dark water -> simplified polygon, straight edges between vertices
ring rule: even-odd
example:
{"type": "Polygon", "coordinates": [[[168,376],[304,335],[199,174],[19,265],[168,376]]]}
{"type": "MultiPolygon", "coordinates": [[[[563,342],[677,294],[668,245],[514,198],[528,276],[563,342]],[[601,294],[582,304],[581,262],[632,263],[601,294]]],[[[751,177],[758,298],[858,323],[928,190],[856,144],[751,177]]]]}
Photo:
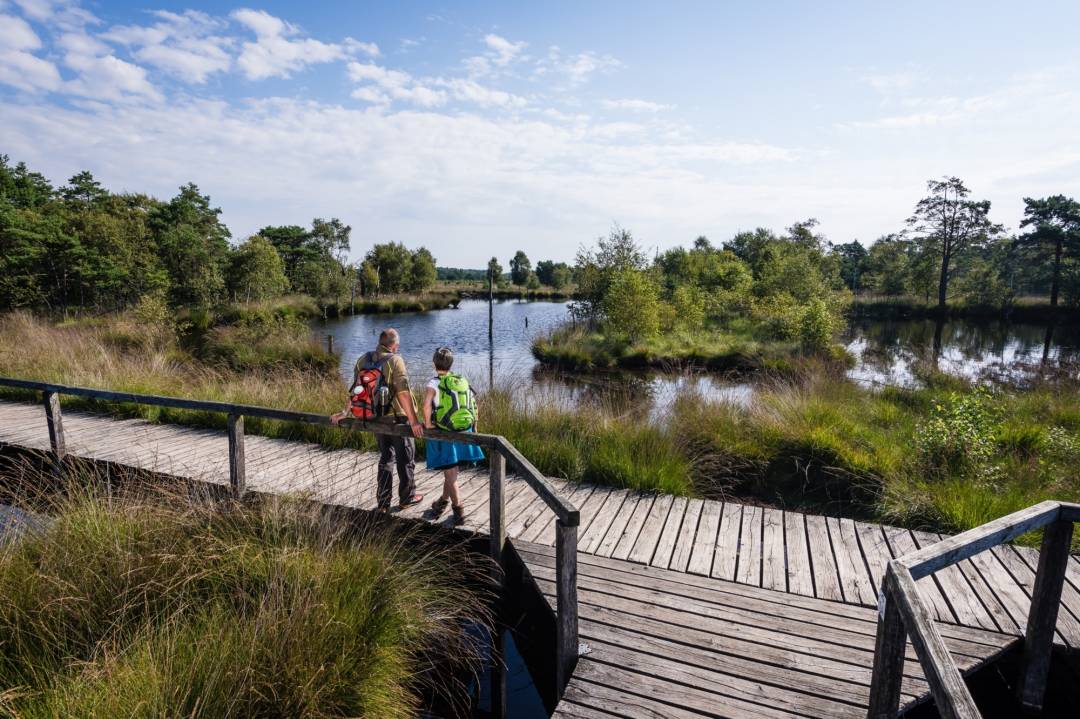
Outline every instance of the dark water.
{"type": "MultiPolygon", "coordinates": [[[[530,351],[532,339],[569,319],[565,302],[498,301],[493,307],[493,336],[489,339],[487,302],[463,301],[458,309],[386,315],[361,315],[316,323],[316,332],[334,335],[335,348],[341,355],[341,373],[349,378],[356,358],[375,346],[379,332],[386,327],[397,327],[402,337],[402,352],[415,384],[432,375],[431,357],[437,346],[449,345],[455,353],[455,369],[466,374],[474,385],[485,388],[492,382],[513,388],[526,403],[539,400],[561,402],[570,405],[584,401],[639,403],[644,396],[660,414],[680,394],[691,389],[707,396],[745,404],[752,400],[753,384],[701,374],[584,375],[540,369],[530,351]]],[[[1079,375],[1074,369],[1080,365],[1080,327],[1060,326],[1050,329],[1044,325],[953,320],[938,324],[931,320],[860,321],[849,325],[841,340],[857,361],[848,374],[856,381],[871,385],[916,385],[918,364],[936,364],[939,369],[973,379],[994,375],[1018,378],[1047,369],[1079,375]]]]}

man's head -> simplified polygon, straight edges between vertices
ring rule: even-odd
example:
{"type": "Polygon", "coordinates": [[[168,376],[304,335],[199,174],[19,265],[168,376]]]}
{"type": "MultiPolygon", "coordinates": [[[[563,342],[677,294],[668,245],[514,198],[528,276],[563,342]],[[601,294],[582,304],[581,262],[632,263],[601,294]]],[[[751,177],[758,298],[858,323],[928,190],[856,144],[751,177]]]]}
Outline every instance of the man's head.
{"type": "Polygon", "coordinates": [[[454,358],[450,348],[445,346],[437,349],[433,356],[433,362],[434,366],[437,371],[449,372],[452,366],[454,358]]]}
{"type": "Polygon", "coordinates": [[[400,338],[397,330],[393,328],[386,328],[380,333],[379,340],[379,344],[391,351],[397,351],[400,344],[400,338]]]}

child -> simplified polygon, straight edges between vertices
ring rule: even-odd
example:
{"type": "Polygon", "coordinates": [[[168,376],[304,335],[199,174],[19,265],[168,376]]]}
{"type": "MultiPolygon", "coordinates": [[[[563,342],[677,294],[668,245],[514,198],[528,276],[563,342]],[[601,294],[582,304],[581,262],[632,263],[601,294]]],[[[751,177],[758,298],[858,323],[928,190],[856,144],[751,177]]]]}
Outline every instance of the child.
{"type": "MultiPolygon", "coordinates": [[[[453,362],[453,352],[447,347],[441,347],[434,352],[433,362],[436,375],[427,383],[423,405],[425,428],[452,431],[475,431],[477,417],[475,400],[467,381],[463,377],[449,373],[453,362]]],[[[461,504],[457,484],[459,465],[477,462],[484,459],[483,451],[476,445],[429,439],[426,445],[426,459],[428,469],[444,471],[444,482],[442,494],[430,507],[434,519],[440,517],[449,503],[453,512],[455,527],[465,522],[464,508],[461,504]]]]}

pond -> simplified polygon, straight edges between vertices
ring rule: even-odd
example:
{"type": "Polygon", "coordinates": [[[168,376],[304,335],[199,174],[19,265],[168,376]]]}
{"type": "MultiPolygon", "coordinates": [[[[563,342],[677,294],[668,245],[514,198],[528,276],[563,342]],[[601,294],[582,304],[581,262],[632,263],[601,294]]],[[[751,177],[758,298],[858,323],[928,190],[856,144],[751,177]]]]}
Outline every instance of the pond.
{"type": "MultiPolygon", "coordinates": [[[[342,375],[350,379],[355,358],[374,347],[383,327],[397,327],[402,337],[402,354],[415,381],[430,376],[432,353],[441,345],[451,346],[455,355],[455,370],[464,373],[479,389],[494,384],[514,389],[527,403],[540,401],[572,404],[587,401],[637,401],[644,397],[652,403],[654,413],[661,413],[680,394],[692,389],[710,397],[746,404],[753,396],[753,383],[702,374],[579,374],[542,369],[531,355],[531,340],[568,319],[566,302],[528,302],[509,300],[497,302],[492,306],[492,333],[489,337],[489,307],[485,301],[464,300],[459,308],[427,312],[352,316],[315,323],[315,332],[333,336],[336,351],[340,354],[342,375]]],[[[916,368],[919,363],[936,363],[940,370],[976,379],[990,374],[1018,378],[1045,368],[1073,373],[1080,357],[1080,328],[1064,324],[1049,331],[1046,325],[951,320],[938,323],[932,320],[855,320],[845,331],[841,339],[856,361],[848,376],[869,386],[917,384],[916,368]]]]}

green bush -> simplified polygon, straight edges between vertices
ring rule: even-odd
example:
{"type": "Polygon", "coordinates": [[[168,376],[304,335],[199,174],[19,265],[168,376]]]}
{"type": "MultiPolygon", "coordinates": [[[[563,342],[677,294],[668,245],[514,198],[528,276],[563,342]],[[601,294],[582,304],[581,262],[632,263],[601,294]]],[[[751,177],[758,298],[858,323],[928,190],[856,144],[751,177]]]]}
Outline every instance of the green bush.
{"type": "Polygon", "coordinates": [[[924,470],[935,476],[975,476],[992,474],[996,469],[992,463],[995,453],[994,432],[998,415],[992,396],[986,388],[978,387],[967,393],[951,393],[942,401],[933,404],[929,417],[917,425],[915,441],[917,451],[924,470]]]}
{"type": "Polygon", "coordinates": [[[613,334],[633,340],[650,338],[656,336],[660,329],[659,294],[657,286],[647,274],[637,270],[628,269],[616,272],[604,295],[602,303],[605,327],[613,334]]]}

